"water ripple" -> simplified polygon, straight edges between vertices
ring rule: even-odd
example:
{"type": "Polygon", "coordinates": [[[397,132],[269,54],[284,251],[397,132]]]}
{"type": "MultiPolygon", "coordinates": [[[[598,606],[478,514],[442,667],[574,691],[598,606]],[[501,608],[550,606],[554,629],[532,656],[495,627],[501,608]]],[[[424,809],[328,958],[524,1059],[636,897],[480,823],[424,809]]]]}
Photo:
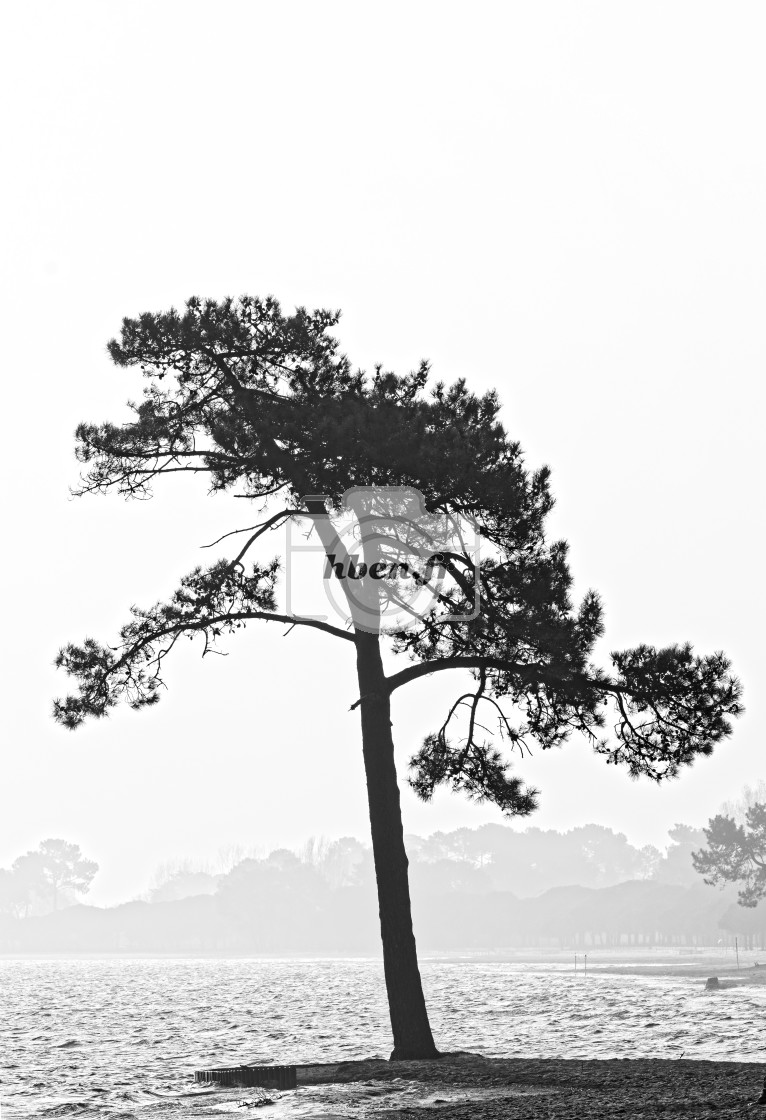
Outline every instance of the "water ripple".
{"type": "MultiPolygon", "coordinates": [[[[301,1063],[387,1055],[391,1046],[381,962],[369,960],[115,959],[0,960],[0,1052],[3,1058],[0,1091],[3,1117],[109,1117],[193,1115],[178,1108],[181,1096],[189,1093],[195,1069],[236,1063],[301,1063]]],[[[730,1060],[760,1060],[766,1045],[766,986],[705,991],[701,981],[682,976],[619,975],[594,971],[586,979],[562,966],[512,962],[424,960],[421,967],[435,1037],[443,1050],[467,1049],[493,1056],[592,1058],[689,1056],[730,1060]]]]}

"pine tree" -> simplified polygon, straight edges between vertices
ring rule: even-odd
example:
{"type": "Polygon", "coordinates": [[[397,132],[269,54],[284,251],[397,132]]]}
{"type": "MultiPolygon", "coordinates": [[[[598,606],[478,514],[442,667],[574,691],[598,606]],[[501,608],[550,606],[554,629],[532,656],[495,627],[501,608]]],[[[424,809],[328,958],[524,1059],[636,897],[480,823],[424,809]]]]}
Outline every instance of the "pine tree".
{"type": "Polygon", "coordinates": [[[53,911],[57,910],[62,892],[87,893],[98,870],[98,864],[82,855],[79,845],[61,839],[51,838],[42,841],[37,849],[19,857],[14,862],[12,870],[18,882],[22,884],[29,901],[36,896],[47,898],[53,911]]]}
{"type": "Polygon", "coordinates": [[[719,814],[710,820],[708,826],[704,831],[708,847],[691,854],[694,868],[710,886],[729,882],[743,884],[738,896],[739,905],[750,908],[755,907],[762,898],[766,897],[766,803],[755,802],[745,807],[744,822],[740,823],[733,817],[719,814]]]}
{"type": "Polygon", "coordinates": [[[82,424],[77,431],[77,454],[85,469],[79,493],[117,491],[127,496],[147,496],[156,477],[177,472],[205,473],[212,491],[238,490],[263,510],[263,521],[226,535],[248,534],[234,556],[191,572],[168,601],[132,613],[116,648],[90,640],[63,648],[56,662],[78,681],[78,692],[55,704],[55,716],[71,729],[89,716],[102,717],[121,700],[137,710],[159,701],[163,660],[182,635],[200,635],[205,649],[251,620],[307,626],[355,647],[360,715],[386,979],[396,1058],[418,1058],[436,1055],[422,991],[411,918],[408,878],[391,724],[391,695],[435,671],[456,673],[469,683],[411,761],[411,786],[426,801],[440,783],[496,805],[506,815],[527,815],[536,807],[537,790],[527,788],[500,753],[503,743],[522,754],[531,742],[544,749],[563,744],[574,732],[585,736],[606,761],[657,781],[672,777],[731,733],[730,717],[740,714],[740,688],[723,653],[697,657],[687,643],[658,650],[648,645],[612,654],[609,671],[592,664],[592,649],[603,628],[601,602],[593,591],[573,605],[565,541],[546,542],[544,521],[553,504],[547,468],[531,472],[500,422],[497,394],[473,395],[464,381],[428,386],[428,363],[408,374],[354,371],[332,334],[340,313],[300,309],[288,317],[273,298],[187,302],[185,309],[124,320],[120,339],[108,344],[116,365],[140,368],[147,380],[143,398],[128,424],[82,424]],[[295,616],[277,606],[278,563],[253,560],[250,552],[265,533],[292,520],[312,524],[335,575],[342,573],[350,626],[295,616]],[[390,532],[392,506],[381,511],[363,497],[399,487],[418,491],[432,517],[449,519],[458,541],[434,553],[425,569],[391,568],[375,579],[378,560],[421,547],[390,532]],[[409,589],[430,591],[433,608],[386,638],[387,607],[407,608],[409,589]],[[348,492],[360,532],[361,561],[346,551],[331,516],[346,508],[348,492]],[[485,549],[479,563],[460,541],[459,523],[474,526],[485,549]],[[408,660],[405,668],[386,674],[381,654],[383,639],[408,660]],[[603,735],[610,706],[616,715],[611,737],[603,735]]]}

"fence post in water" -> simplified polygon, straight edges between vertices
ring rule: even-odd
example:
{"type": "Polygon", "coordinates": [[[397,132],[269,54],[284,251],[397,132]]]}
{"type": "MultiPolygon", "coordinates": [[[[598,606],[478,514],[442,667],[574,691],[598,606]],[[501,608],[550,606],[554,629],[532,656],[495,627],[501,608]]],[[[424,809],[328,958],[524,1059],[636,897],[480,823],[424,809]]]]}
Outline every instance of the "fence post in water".
{"type": "Polygon", "coordinates": [[[735,947],[737,966],[738,971],[740,967],[739,963],[738,946],[738,939],[739,938],[735,937],[735,947]]]}
{"type": "Polygon", "coordinates": [[[584,975],[586,979],[587,977],[587,953],[585,953],[584,956],[584,975]]]}

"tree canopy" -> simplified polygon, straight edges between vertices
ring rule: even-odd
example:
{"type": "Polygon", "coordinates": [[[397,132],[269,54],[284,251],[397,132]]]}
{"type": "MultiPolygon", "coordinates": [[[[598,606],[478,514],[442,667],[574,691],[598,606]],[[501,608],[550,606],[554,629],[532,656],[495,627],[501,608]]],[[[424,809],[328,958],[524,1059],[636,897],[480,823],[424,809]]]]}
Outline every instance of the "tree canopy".
{"type": "Polygon", "coordinates": [[[37,849],[19,856],[14,862],[10,870],[0,871],[0,888],[4,901],[0,906],[16,912],[28,913],[31,907],[39,906],[56,910],[61,900],[77,894],[87,893],[98,870],[98,864],[82,855],[79,845],[61,839],[51,838],[41,842],[37,849]]]}
{"type": "Polygon", "coordinates": [[[456,553],[445,560],[451,581],[442,587],[436,609],[394,639],[394,648],[414,663],[389,678],[391,692],[423,674],[455,668],[471,669],[478,685],[455,705],[414,756],[413,787],[426,800],[440,782],[489,800],[511,814],[531,812],[536,794],[511,777],[493,742],[499,739],[520,750],[530,741],[548,749],[580,731],[606,760],[657,781],[670,777],[732,733],[730,719],[741,712],[740,688],[723,653],[696,655],[688,643],[659,649],[647,644],[612,653],[608,670],[592,664],[593,643],[603,633],[603,605],[591,590],[574,606],[565,541],[545,541],[544,521],[553,504],[547,468],[527,470],[520,447],[503,430],[496,393],[472,394],[464,381],[428,386],[428,363],[403,377],[376,367],[370,376],[353,368],[330,333],[340,314],[322,310],[284,315],[276,300],[244,297],[236,301],[189,300],[184,310],[129,318],[108,350],[117,365],[139,367],[148,382],[129,424],[81,424],[77,431],[77,456],[86,469],[80,493],[113,489],[127,496],[147,496],[157,476],[181,472],[205,473],[212,490],[235,490],[269,512],[262,522],[233,532],[249,534],[235,556],[189,573],[169,601],[133,611],[116,650],[91,639],[63,648],[57,662],[78,681],[78,692],[55,704],[56,718],[72,729],[89,716],[101,717],[123,699],[136,709],[158,701],[163,659],[182,634],[201,634],[206,648],[252,619],[314,626],[342,639],[354,640],[344,628],[284,615],[277,607],[278,560],[248,562],[246,556],[261,535],[294,516],[309,517],[305,495],[324,495],[335,508],[351,486],[413,485],[423,494],[430,510],[470,515],[488,546],[479,568],[456,553]],[[493,709],[496,733],[482,736],[477,711],[493,709]],[[462,622],[478,588],[481,604],[480,618],[462,622]],[[460,714],[468,721],[458,745],[454,738],[460,714]],[[498,706],[501,701],[515,709],[515,722],[498,706]],[[614,715],[607,731],[607,705],[614,715]]]}
{"type": "Polygon", "coordinates": [[[740,823],[733,817],[719,814],[712,818],[704,831],[707,847],[695,852],[692,857],[695,869],[702,875],[708,884],[742,883],[738,897],[740,905],[751,908],[756,906],[761,898],[766,897],[766,803],[756,802],[745,808],[744,822],[740,823]]]}

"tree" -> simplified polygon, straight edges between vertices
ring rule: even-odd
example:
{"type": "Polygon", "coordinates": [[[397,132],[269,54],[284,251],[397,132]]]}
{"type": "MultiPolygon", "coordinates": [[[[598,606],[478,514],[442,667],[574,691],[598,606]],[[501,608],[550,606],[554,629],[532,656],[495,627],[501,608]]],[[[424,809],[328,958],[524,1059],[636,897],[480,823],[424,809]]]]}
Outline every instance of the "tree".
{"type": "Polygon", "coordinates": [[[747,811],[756,803],[766,803],[766,781],[759,779],[753,786],[745,784],[739,798],[723,802],[718,811],[719,815],[733,818],[738,824],[745,824],[747,811]]]}
{"type": "Polygon", "coordinates": [[[340,313],[300,309],[286,317],[275,299],[189,300],[184,309],[126,319],[108,351],[118,367],[138,367],[146,378],[145,394],[127,423],[80,424],[76,451],[85,471],[78,493],[116,491],[128,497],[146,497],[157,477],[186,472],[206,475],[212,491],[236,490],[259,508],[260,522],[232,527],[225,539],[248,534],[234,556],[188,574],[169,601],[133,611],[116,648],[89,639],[62,649],[56,662],[78,681],[78,692],[55,703],[55,717],[70,729],[123,701],[138,710],[159,701],[164,659],[181,637],[200,635],[204,651],[251,620],[308,627],[355,649],[360,717],[387,989],[396,1058],[436,1055],[425,1005],[415,948],[391,721],[391,697],[397,690],[435,672],[460,673],[469,683],[411,761],[413,789],[427,801],[439,783],[494,804],[507,815],[527,815],[536,807],[537,793],[511,772],[497,744],[522,752],[533,742],[546,750],[581,732],[607,761],[659,782],[676,774],[731,733],[730,718],[740,713],[740,688],[723,653],[697,657],[688,644],[659,649],[646,645],[612,654],[609,672],[592,664],[592,649],[603,628],[601,602],[592,590],[574,607],[565,541],[546,542],[544,521],[553,504],[547,468],[527,471],[519,444],[509,439],[500,421],[497,394],[473,395],[462,381],[428,387],[428,363],[408,374],[354,371],[331,334],[340,313]],[[278,561],[251,560],[256,543],[270,530],[295,520],[311,526],[327,557],[326,584],[346,605],[348,625],[301,616],[277,606],[278,561]],[[390,618],[410,610],[409,622],[390,637],[393,651],[411,661],[397,672],[385,672],[380,645],[390,618]],[[396,525],[413,526],[410,507],[393,487],[419,493],[428,514],[414,542],[396,525]],[[462,531],[467,522],[480,536],[484,552],[479,562],[462,531]],[[611,741],[603,736],[609,706],[616,717],[611,741]],[[411,607],[422,591],[430,595],[430,611],[411,607]],[[348,518],[356,528],[352,554],[345,546],[348,518]],[[452,526],[452,535],[434,530],[433,519],[452,526]]]}
{"type": "Polygon", "coordinates": [[[160,865],[155,872],[154,880],[148,892],[148,901],[155,903],[171,901],[202,895],[211,895],[216,892],[221,876],[212,875],[207,869],[194,865],[189,859],[180,861],[171,861],[160,865]]]}
{"type": "Polygon", "coordinates": [[[311,840],[306,844],[303,857],[306,862],[316,867],[323,879],[332,890],[364,884],[369,878],[374,881],[371,852],[355,838],[343,837],[335,841],[330,842],[311,840]]]}
{"type": "Polygon", "coordinates": [[[718,815],[711,819],[704,833],[708,846],[692,854],[694,869],[702,875],[709,885],[723,884],[728,882],[744,884],[738,895],[739,905],[746,907],[755,907],[760,899],[766,897],[766,803],[756,801],[746,809],[744,823],[739,823],[732,817],[718,815]]]}
{"type": "Polygon", "coordinates": [[[28,910],[29,899],[25,886],[18,875],[7,869],[0,869],[0,914],[5,914],[20,918],[28,910]]]}
{"type": "Polygon", "coordinates": [[[694,852],[705,840],[704,830],[679,823],[676,823],[668,832],[670,841],[664,857],[658,863],[652,877],[658,882],[688,886],[698,884],[693,861],[694,852]]]}
{"type": "Polygon", "coordinates": [[[637,849],[629,843],[626,836],[600,825],[590,824],[572,829],[565,836],[565,842],[573,853],[578,865],[576,878],[572,880],[586,886],[603,887],[620,884],[625,881],[649,877],[653,855],[652,848],[637,849]]]}
{"type": "Polygon", "coordinates": [[[49,900],[53,911],[57,910],[61,892],[87,893],[98,868],[98,864],[83,857],[79,846],[61,839],[49,839],[42,842],[37,850],[28,852],[14,861],[12,871],[22,885],[28,900],[37,895],[49,900]]]}
{"type": "Polygon", "coordinates": [[[44,873],[44,861],[41,853],[37,851],[27,853],[17,858],[11,866],[11,874],[15,882],[21,904],[19,910],[21,916],[25,917],[29,916],[30,911],[46,910],[49,902],[47,882],[44,873]]]}
{"type": "Polygon", "coordinates": [[[279,848],[263,860],[246,859],[231,870],[222,880],[218,889],[217,898],[221,911],[255,939],[259,948],[272,952],[282,949],[300,949],[312,944],[312,939],[321,936],[326,916],[326,906],[329,889],[315,866],[300,859],[295,853],[279,848]]]}

